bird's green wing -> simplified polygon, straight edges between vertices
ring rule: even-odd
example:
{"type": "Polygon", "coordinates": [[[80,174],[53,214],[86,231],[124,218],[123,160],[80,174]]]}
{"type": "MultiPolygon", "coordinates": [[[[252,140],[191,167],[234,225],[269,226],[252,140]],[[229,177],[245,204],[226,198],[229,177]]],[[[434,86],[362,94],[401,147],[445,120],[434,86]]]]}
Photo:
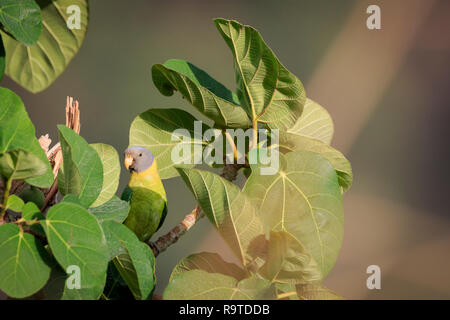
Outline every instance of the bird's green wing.
{"type": "Polygon", "coordinates": [[[163,224],[167,214],[168,210],[167,202],[166,200],[165,204],[161,217],[159,224],[156,230],[156,231],[159,230],[162,225],[163,224]]]}
{"type": "Polygon", "coordinates": [[[132,189],[128,186],[123,190],[121,197],[122,200],[129,202],[131,202],[132,194],[133,193],[132,189]]]}

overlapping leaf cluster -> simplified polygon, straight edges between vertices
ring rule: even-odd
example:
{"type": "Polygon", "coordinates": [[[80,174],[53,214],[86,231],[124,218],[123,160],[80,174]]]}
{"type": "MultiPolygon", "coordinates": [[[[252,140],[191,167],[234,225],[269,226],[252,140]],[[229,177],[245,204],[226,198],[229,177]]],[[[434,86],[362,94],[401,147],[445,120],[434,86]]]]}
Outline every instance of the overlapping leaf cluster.
{"type": "MultiPolygon", "coordinates": [[[[163,179],[180,175],[194,195],[201,208],[238,258],[240,265],[227,263],[217,254],[205,252],[191,255],[180,261],[173,271],[169,284],[164,293],[164,299],[259,299],[263,298],[320,299],[332,299],[340,297],[320,284],[333,266],[342,243],[343,231],[342,194],[350,187],[352,180],[351,166],[345,157],[330,145],[333,133],[333,124],[330,116],[324,108],[307,97],[301,81],[283,66],[255,28],[231,20],[215,19],[215,25],[233,54],[237,93],[231,91],[193,64],[182,60],[170,60],[163,64],[154,65],[152,69],[153,82],[163,95],[170,96],[176,91],[206,117],[214,121],[214,129],[261,127],[279,130],[279,143],[278,147],[280,167],[275,175],[261,175],[258,163],[250,166],[251,173],[242,189],[212,172],[195,169],[193,164],[178,167],[170,156],[177,143],[189,143],[192,147],[191,158],[197,157],[195,152],[202,152],[209,142],[194,135],[194,117],[185,111],[177,109],[151,109],[138,116],[132,124],[130,131],[130,144],[147,147],[155,153],[163,179]],[[173,141],[170,136],[175,129],[187,129],[189,139],[173,141]]],[[[209,128],[203,124],[202,131],[209,128]]]]}
{"type": "Polygon", "coordinates": [[[3,220],[0,229],[0,258],[1,264],[0,289],[11,297],[19,298],[28,297],[42,289],[46,297],[69,299],[99,299],[103,293],[109,269],[110,276],[115,273],[115,278],[124,281],[135,298],[144,299],[151,297],[155,283],[153,253],[147,245],[139,241],[132,231],[122,224],[129,212],[129,204],[115,196],[119,181],[120,167],[118,154],[113,147],[103,144],[89,144],[80,136],[66,126],[58,126],[63,159],[63,163],[58,176],[58,190],[65,197],[44,214],[40,209],[42,203],[36,195],[43,194],[39,188],[48,188],[54,182],[50,164],[35,135],[34,128],[19,97],[8,89],[0,88],[0,173],[7,186],[14,180],[23,180],[33,187],[17,195],[5,193],[2,208],[2,220],[8,211],[8,220],[3,220]],[[65,284],[73,266],[80,268],[80,288],[71,288],[65,284]]]}

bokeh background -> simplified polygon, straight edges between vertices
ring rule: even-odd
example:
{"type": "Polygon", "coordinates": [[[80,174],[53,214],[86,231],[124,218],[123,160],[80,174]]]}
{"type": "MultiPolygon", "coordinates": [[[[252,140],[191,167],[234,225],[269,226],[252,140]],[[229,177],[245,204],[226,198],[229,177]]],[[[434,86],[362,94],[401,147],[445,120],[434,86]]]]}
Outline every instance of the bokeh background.
{"type": "MultiPolygon", "coordinates": [[[[342,151],[352,163],[354,172],[354,185],[345,195],[345,234],[341,253],[334,269],[324,281],[327,286],[349,299],[450,299],[450,217],[449,213],[450,177],[449,128],[450,110],[450,1],[423,0],[369,1],[331,0],[237,1],[160,1],[138,0],[129,1],[91,0],[88,34],[80,51],[60,78],[48,90],[35,95],[28,93],[6,77],[0,85],[12,89],[21,96],[39,134],[48,133],[56,141],[56,124],[64,123],[65,96],[70,95],[81,101],[81,134],[90,142],[104,142],[112,145],[121,152],[128,146],[128,131],[132,120],[140,113],[150,108],[177,107],[190,111],[199,118],[203,118],[178,95],[163,97],[152,84],[150,69],[152,65],[173,58],[186,59],[206,70],[229,88],[235,88],[231,53],[212,23],[214,17],[231,18],[256,27],[285,66],[303,81],[307,95],[327,108],[335,122],[335,135],[332,145],[342,151]],[[366,9],[371,3],[381,6],[382,29],[369,31],[366,27],[366,9]],[[381,290],[368,290],[366,286],[366,268],[373,263],[381,268],[381,290]]],[[[179,242],[157,258],[158,294],[163,291],[171,271],[179,259],[194,252],[205,251],[219,252],[226,260],[233,261],[233,256],[207,220],[203,218],[179,242]]],[[[183,218],[195,205],[195,201],[179,177],[163,181],[168,194],[169,214],[165,224],[157,235],[165,233],[183,218]]],[[[121,189],[127,184],[127,172],[122,172],[121,189]]]]}

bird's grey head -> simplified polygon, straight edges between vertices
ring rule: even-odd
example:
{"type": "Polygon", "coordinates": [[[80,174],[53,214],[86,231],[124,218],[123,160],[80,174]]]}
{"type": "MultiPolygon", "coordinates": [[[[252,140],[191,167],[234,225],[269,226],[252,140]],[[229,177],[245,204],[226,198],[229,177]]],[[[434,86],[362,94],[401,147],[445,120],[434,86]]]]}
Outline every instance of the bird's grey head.
{"type": "Polygon", "coordinates": [[[154,161],[154,156],[150,151],[145,148],[141,147],[130,147],[125,150],[125,167],[130,171],[140,172],[144,171],[150,167],[151,167],[154,161]]]}

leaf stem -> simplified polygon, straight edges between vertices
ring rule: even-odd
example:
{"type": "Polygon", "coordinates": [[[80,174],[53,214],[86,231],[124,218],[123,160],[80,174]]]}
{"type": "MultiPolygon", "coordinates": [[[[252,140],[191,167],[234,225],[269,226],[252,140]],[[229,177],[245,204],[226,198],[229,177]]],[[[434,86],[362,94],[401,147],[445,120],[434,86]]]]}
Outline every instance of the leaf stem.
{"type": "Polygon", "coordinates": [[[230,133],[225,130],[223,130],[223,134],[224,133],[226,138],[228,142],[232,147],[234,156],[234,160],[237,161],[238,157],[237,147],[236,146],[233,139],[230,134],[230,133]]]}
{"type": "Polygon", "coordinates": [[[257,146],[258,142],[258,135],[257,133],[258,125],[257,125],[258,123],[256,118],[253,118],[252,123],[252,133],[253,133],[251,146],[250,149],[251,150],[255,148],[257,146]]]}

